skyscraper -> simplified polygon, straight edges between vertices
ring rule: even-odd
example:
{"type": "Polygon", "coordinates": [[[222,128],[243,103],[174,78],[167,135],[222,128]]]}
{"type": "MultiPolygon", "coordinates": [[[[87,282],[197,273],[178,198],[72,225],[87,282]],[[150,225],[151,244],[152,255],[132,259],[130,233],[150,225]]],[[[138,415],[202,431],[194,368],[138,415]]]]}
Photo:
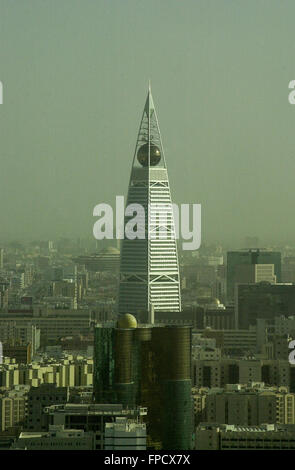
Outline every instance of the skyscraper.
{"type": "MultiPolygon", "coordinates": [[[[143,312],[156,311],[181,311],[179,269],[174,218],[167,169],[158,121],[150,87],[144,108],[137,139],[130,178],[127,201],[127,207],[132,204],[140,204],[144,210],[144,215],[141,219],[143,229],[141,237],[131,239],[125,234],[121,246],[120,279],[118,312],[123,313],[128,312],[137,315],[143,312]]],[[[125,216],[125,229],[132,216],[125,216]]]]}
{"type": "Polygon", "coordinates": [[[162,449],[190,449],[192,433],[191,361],[192,353],[192,335],[191,326],[162,326],[142,325],[138,327],[134,316],[127,314],[120,316],[117,325],[106,327],[98,326],[94,328],[94,364],[93,389],[96,403],[116,403],[130,409],[139,406],[147,408],[148,434],[153,443],[158,443],[162,449]]]}

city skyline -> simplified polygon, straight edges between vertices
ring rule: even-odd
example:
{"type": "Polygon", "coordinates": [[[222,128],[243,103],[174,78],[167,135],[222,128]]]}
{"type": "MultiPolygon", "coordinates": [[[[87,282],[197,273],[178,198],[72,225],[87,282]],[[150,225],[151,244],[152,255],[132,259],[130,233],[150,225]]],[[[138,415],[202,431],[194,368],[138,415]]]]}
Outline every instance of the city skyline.
{"type": "Polygon", "coordinates": [[[38,0],[0,0],[0,140],[1,144],[0,203],[0,450],[76,450],[101,451],[95,458],[105,464],[195,464],[202,450],[295,450],[295,220],[293,216],[295,68],[292,62],[295,4],[293,0],[38,0]]]}

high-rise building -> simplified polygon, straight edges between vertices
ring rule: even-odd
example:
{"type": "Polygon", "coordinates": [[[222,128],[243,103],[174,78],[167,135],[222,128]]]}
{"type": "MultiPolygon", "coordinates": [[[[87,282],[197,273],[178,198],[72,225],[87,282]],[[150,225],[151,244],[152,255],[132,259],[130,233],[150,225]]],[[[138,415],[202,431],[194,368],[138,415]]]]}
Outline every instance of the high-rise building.
{"type": "MultiPolygon", "coordinates": [[[[269,250],[257,249],[251,249],[249,250],[228,251],[227,256],[227,296],[228,300],[233,300],[234,294],[235,284],[241,282],[239,278],[239,273],[243,268],[240,266],[249,265],[261,265],[274,264],[274,274],[276,277],[276,282],[281,283],[281,253],[269,250]]],[[[258,269],[256,275],[261,281],[262,272],[265,268],[258,269]]],[[[269,277],[269,273],[267,272],[267,276],[269,277]]]]}
{"type": "Polygon", "coordinates": [[[97,403],[122,403],[124,407],[145,406],[148,410],[148,424],[147,428],[150,441],[166,449],[189,449],[191,444],[192,429],[191,362],[191,326],[172,326],[156,327],[149,325],[137,327],[136,318],[127,314],[119,318],[118,327],[96,327],[94,345],[94,395],[97,403]]]}
{"type": "Polygon", "coordinates": [[[120,313],[130,313],[136,315],[142,312],[147,312],[153,307],[155,312],[160,311],[181,311],[181,305],[178,258],[174,220],[173,208],[166,164],[159,126],[152,95],[149,89],[142,117],[133,160],[128,192],[127,205],[140,204],[144,210],[144,215],[138,216],[141,231],[137,238],[132,239],[126,235],[128,222],[134,215],[125,216],[125,234],[121,246],[119,301],[118,309],[120,313]]]}

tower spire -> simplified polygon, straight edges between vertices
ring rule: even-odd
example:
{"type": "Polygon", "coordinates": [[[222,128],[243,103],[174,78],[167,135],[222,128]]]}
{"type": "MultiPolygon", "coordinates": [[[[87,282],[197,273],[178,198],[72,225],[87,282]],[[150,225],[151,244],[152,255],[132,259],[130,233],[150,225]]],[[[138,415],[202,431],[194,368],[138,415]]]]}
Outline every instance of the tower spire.
{"type": "Polygon", "coordinates": [[[154,103],[151,90],[151,84],[149,79],[148,88],[148,92],[145,103],[137,139],[132,166],[137,165],[139,159],[140,164],[148,167],[156,165],[159,167],[166,167],[164,152],[159,126],[154,103]]]}
{"type": "Polygon", "coordinates": [[[149,79],[148,89],[148,93],[147,97],[144,111],[145,111],[148,118],[151,119],[152,115],[155,110],[154,104],[153,101],[151,89],[151,84],[149,79]]]}

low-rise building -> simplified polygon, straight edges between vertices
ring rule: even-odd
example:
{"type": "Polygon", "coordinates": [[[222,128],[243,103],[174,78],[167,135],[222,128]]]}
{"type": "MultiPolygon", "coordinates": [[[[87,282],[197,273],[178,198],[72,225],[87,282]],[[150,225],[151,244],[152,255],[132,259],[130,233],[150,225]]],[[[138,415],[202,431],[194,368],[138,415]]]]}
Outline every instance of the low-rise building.
{"type": "Polygon", "coordinates": [[[205,422],[242,425],[258,425],[266,423],[275,424],[295,424],[295,394],[289,393],[287,387],[267,387],[262,383],[254,383],[244,386],[237,384],[228,386],[224,389],[210,389],[206,397],[205,414],[205,422]]]}
{"type": "Polygon", "coordinates": [[[77,429],[81,429],[87,432],[94,432],[95,436],[95,449],[100,450],[104,449],[105,441],[105,423],[113,423],[118,418],[123,418],[134,421],[139,422],[147,415],[147,409],[141,407],[126,409],[124,409],[122,404],[77,404],[69,403],[64,405],[52,405],[47,407],[44,411],[48,416],[48,421],[50,425],[63,425],[65,429],[74,427],[77,429]]]}
{"type": "Polygon", "coordinates": [[[94,434],[90,432],[84,432],[83,430],[71,429],[66,429],[62,426],[50,426],[49,431],[45,432],[21,432],[19,437],[12,446],[11,449],[40,450],[94,450],[94,434]]]}
{"type": "Polygon", "coordinates": [[[147,441],[146,424],[144,423],[139,423],[133,420],[129,420],[125,417],[117,417],[115,422],[105,424],[104,450],[146,450],[146,439],[147,441]]]}
{"type": "Polygon", "coordinates": [[[195,449],[198,450],[295,450],[295,425],[284,425],[266,424],[258,426],[243,426],[207,423],[202,423],[196,428],[195,439],[195,449]]]}

